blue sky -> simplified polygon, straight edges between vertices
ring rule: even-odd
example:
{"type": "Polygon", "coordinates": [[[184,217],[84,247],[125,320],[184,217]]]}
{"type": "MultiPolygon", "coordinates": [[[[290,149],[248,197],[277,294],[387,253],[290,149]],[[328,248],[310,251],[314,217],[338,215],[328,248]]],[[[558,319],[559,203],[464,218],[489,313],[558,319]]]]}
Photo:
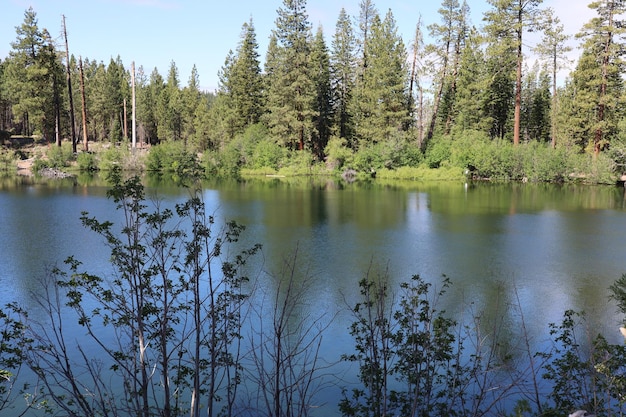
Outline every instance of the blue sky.
{"type": "MultiPolygon", "coordinates": [[[[16,36],[15,27],[23,23],[24,13],[31,5],[37,14],[40,28],[47,28],[53,37],[62,42],[62,15],[66,16],[70,54],[108,63],[110,59],[119,56],[128,68],[133,60],[137,66],[142,65],[148,75],[155,67],[165,77],[173,60],[177,65],[181,85],[187,84],[193,65],[197,67],[202,87],[211,91],[217,87],[217,74],[229,50],[234,50],[239,42],[242,24],[252,17],[260,47],[261,60],[263,64],[267,41],[275,22],[277,9],[283,4],[282,0],[13,0],[0,0],[0,59],[6,57],[16,36]]],[[[391,8],[406,46],[410,45],[419,16],[426,25],[440,21],[436,10],[440,7],[440,0],[374,0],[375,4],[382,15],[391,8]]],[[[359,0],[308,0],[307,9],[311,23],[316,27],[322,24],[329,47],[337,18],[342,7],[352,16],[358,15],[359,0]]],[[[567,32],[573,34],[593,15],[587,6],[590,0],[544,0],[543,5],[554,8],[566,27],[567,32]]],[[[486,0],[467,0],[472,12],[472,22],[477,26],[482,26],[482,14],[487,8],[486,0]]]]}

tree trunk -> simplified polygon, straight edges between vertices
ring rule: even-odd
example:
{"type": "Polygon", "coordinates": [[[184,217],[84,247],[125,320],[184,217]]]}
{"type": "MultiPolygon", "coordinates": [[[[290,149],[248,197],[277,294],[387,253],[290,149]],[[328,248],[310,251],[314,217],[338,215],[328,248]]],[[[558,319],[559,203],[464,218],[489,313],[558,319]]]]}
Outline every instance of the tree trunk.
{"type": "Polygon", "coordinates": [[[557,139],[556,137],[557,125],[556,127],[557,101],[557,81],[556,81],[558,65],[557,60],[557,47],[555,44],[552,59],[553,59],[552,66],[553,64],[552,85],[552,106],[551,111],[552,115],[551,120],[551,145],[553,149],[556,148],[557,139]]]}
{"type": "Polygon", "coordinates": [[[69,60],[70,59],[68,43],[65,21],[65,17],[66,16],[62,15],[63,21],[63,30],[65,42],[66,56],[67,83],[68,85],[68,93],[70,109],[70,114],[71,140],[73,153],[77,153],[77,143],[75,123],[75,119],[73,99],[71,77],[70,65],[69,60]]]}
{"type": "MultiPolygon", "coordinates": [[[[605,111],[606,107],[605,102],[605,98],[607,89],[608,77],[609,53],[612,40],[612,32],[610,29],[606,35],[606,38],[602,60],[602,75],[600,89],[600,94],[598,103],[597,120],[597,126],[594,136],[594,155],[597,156],[601,151],[604,132],[602,125],[605,118],[605,111]]],[[[608,28],[612,27],[614,23],[613,20],[614,15],[612,9],[609,14],[608,28]]]]}
{"type": "Polygon", "coordinates": [[[523,15],[523,10],[520,6],[518,13],[517,44],[517,59],[516,78],[515,99],[514,122],[514,131],[513,144],[518,145],[520,141],[521,104],[522,74],[522,59],[523,61],[522,49],[523,15]]]}
{"type": "Polygon", "coordinates": [[[88,153],[88,140],[87,123],[86,100],[85,92],[84,77],[82,61],[82,57],[79,57],[79,62],[80,84],[81,93],[82,115],[82,119],[83,141],[83,151],[88,153]]]}

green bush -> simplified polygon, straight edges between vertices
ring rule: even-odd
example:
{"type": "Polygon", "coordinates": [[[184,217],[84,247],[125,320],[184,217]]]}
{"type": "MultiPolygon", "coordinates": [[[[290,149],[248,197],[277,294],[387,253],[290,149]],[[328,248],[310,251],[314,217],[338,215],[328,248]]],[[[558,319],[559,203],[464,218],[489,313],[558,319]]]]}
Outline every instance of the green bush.
{"type": "Polygon", "coordinates": [[[46,154],[47,158],[47,167],[60,169],[69,166],[71,161],[76,160],[70,143],[63,143],[61,147],[55,145],[51,145],[46,154]]]}
{"type": "Polygon", "coordinates": [[[181,175],[186,175],[197,171],[198,166],[195,155],[187,150],[182,142],[165,142],[151,148],[146,159],[146,169],[149,171],[175,173],[181,175]]]}
{"type": "Polygon", "coordinates": [[[313,175],[314,159],[313,154],[307,151],[289,151],[287,157],[288,163],[277,172],[282,175],[288,176],[313,175]]]}
{"type": "Polygon", "coordinates": [[[341,170],[352,161],[354,155],[351,149],[347,148],[347,141],[343,138],[332,136],[329,140],[324,150],[326,157],[326,163],[329,169],[334,170],[341,170]]]}
{"type": "Polygon", "coordinates": [[[256,145],[252,154],[251,161],[253,163],[249,164],[253,168],[259,168],[268,167],[274,169],[279,169],[284,162],[287,152],[285,148],[274,142],[266,139],[261,139],[256,145]]]}
{"type": "Polygon", "coordinates": [[[424,160],[429,168],[438,168],[443,165],[450,162],[450,159],[452,155],[452,141],[450,137],[442,137],[440,138],[434,138],[428,145],[425,153],[424,160]]]}
{"type": "Polygon", "coordinates": [[[98,165],[96,156],[92,153],[86,152],[82,152],[77,155],[76,160],[78,168],[82,172],[90,172],[98,170],[98,165]]]}
{"type": "Polygon", "coordinates": [[[385,158],[382,152],[382,146],[379,144],[369,144],[360,147],[354,155],[351,168],[352,168],[358,171],[367,173],[376,171],[384,167],[385,158]]]}
{"type": "Polygon", "coordinates": [[[237,143],[233,141],[220,152],[208,151],[203,154],[201,162],[201,165],[204,170],[206,175],[211,177],[226,178],[239,178],[241,169],[243,162],[240,150],[237,143]]]}
{"type": "Polygon", "coordinates": [[[105,171],[111,171],[117,168],[122,168],[124,164],[122,164],[127,154],[122,149],[114,146],[110,146],[99,154],[98,169],[105,171]]]}
{"type": "Polygon", "coordinates": [[[15,152],[11,150],[3,148],[0,148],[0,170],[9,171],[13,165],[17,157],[15,152]]]}

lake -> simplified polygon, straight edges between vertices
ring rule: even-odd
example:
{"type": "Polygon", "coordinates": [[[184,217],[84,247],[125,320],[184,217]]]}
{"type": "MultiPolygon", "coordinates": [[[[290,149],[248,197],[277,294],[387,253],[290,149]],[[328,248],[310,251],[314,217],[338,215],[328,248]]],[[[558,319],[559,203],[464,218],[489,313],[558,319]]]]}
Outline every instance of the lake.
{"type": "MultiPolygon", "coordinates": [[[[347,310],[357,301],[358,283],[368,271],[387,271],[393,289],[416,273],[439,289],[444,275],[453,282],[445,299],[445,309],[460,320],[469,306],[488,315],[510,315],[510,332],[516,333],[521,317],[516,307],[519,303],[533,348],[540,350],[548,344],[548,324],[560,322],[566,309],[585,311],[593,330],[603,332],[611,343],[621,342],[617,328],[622,318],[608,299],[608,287],[626,271],[624,235],[626,231],[626,197],[623,187],[529,184],[384,182],[379,181],[363,184],[301,179],[266,179],[237,182],[207,183],[202,192],[209,212],[214,212],[218,223],[232,219],[246,226],[242,244],[262,243],[262,256],[253,264],[274,277],[297,248],[298,262],[313,279],[307,295],[307,310],[301,313],[303,317],[337,316],[326,331],[321,353],[330,363],[353,351],[353,340],[348,333],[351,317],[347,310]]],[[[107,185],[69,180],[37,183],[20,177],[0,180],[0,305],[15,300],[37,315],[32,295],[40,290],[39,279],[49,267],[60,264],[69,254],[82,261],[90,272],[109,271],[109,253],[99,237],[82,226],[79,217],[84,210],[101,220],[121,220],[113,202],[106,198],[107,185]]],[[[147,194],[157,196],[167,204],[184,201],[190,193],[170,183],[146,182],[147,194]]],[[[336,415],[339,393],[336,387],[321,394],[320,404],[325,404],[319,415],[336,415]]],[[[272,279],[266,279],[265,286],[272,286],[272,279]]]]}

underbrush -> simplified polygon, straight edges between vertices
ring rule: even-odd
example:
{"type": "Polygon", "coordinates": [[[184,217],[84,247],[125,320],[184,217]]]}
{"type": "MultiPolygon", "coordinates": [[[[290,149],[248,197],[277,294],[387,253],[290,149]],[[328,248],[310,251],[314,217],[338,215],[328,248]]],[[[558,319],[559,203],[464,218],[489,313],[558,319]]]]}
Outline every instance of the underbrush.
{"type": "Polygon", "coordinates": [[[579,152],[576,148],[561,146],[553,149],[550,144],[533,141],[515,146],[507,140],[491,140],[483,133],[469,131],[460,135],[434,138],[425,152],[425,163],[431,168],[454,167],[465,169],[474,178],[482,179],[545,182],[559,182],[576,181],[590,183],[613,183],[615,179],[615,163],[605,153],[597,156],[579,152]]]}

